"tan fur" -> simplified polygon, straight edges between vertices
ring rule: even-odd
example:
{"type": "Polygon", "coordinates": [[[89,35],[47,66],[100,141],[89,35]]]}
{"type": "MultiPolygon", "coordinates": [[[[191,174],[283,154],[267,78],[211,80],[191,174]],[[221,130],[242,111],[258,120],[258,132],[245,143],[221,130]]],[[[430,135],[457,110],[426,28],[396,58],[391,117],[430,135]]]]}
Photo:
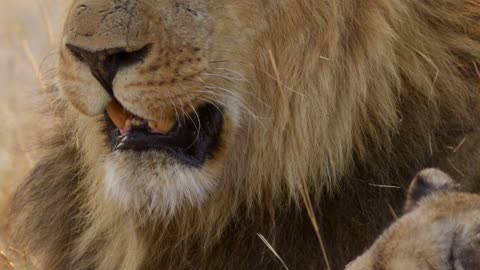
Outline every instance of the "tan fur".
{"type": "Polygon", "coordinates": [[[45,158],[16,194],[14,210],[19,241],[37,255],[49,269],[278,269],[278,262],[257,237],[257,232],[265,235],[292,269],[306,269],[324,266],[324,260],[302,203],[300,191],[304,187],[312,197],[333,268],[341,267],[363,248],[391,220],[390,207],[399,209],[402,193],[394,189],[378,188],[383,185],[403,186],[412,172],[427,165],[448,164],[445,152],[468,133],[477,136],[478,80],[474,66],[480,51],[473,28],[475,13],[467,0],[417,1],[389,0],[375,1],[285,0],[244,1],[156,0],[117,1],[79,0],[73,3],[67,16],[58,69],[58,82],[51,86],[60,123],[45,158]],[[133,52],[151,43],[151,50],[143,62],[119,71],[113,83],[114,96],[129,110],[145,118],[156,120],[174,115],[179,111],[194,109],[199,103],[212,102],[223,105],[225,122],[220,150],[202,168],[184,169],[166,156],[110,153],[101,114],[110,98],[85,65],[64,46],[68,43],[93,51],[122,46],[133,52]],[[120,176],[104,177],[111,168],[120,176]]]}
{"type": "Polygon", "coordinates": [[[466,270],[479,269],[480,263],[480,195],[457,192],[452,178],[437,170],[430,169],[420,172],[412,183],[409,193],[406,209],[408,213],[396,222],[382,234],[372,247],[348,266],[345,270],[371,270],[375,269],[394,270],[408,269],[413,270],[447,270],[451,269],[466,270]],[[427,188],[434,188],[431,194],[424,194],[418,199],[418,194],[413,196],[412,192],[418,193],[427,188]],[[415,181],[420,177],[423,182],[420,187],[415,181]]]}

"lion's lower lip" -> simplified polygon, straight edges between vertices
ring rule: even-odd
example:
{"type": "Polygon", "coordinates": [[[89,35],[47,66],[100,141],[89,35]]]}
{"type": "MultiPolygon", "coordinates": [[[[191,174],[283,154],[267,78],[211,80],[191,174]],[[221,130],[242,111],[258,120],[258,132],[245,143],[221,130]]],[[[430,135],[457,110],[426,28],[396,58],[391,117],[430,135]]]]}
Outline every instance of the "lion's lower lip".
{"type": "Polygon", "coordinates": [[[201,107],[196,110],[197,113],[177,122],[175,126],[169,134],[165,135],[151,132],[147,125],[133,128],[126,134],[120,135],[117,128],[113,124],[109,117],[106,117],[110,136],[112,140],[112,151],[162,151],[171,155],[179,161],[187,165],[197,167],[202,166],[209,157],[213,155],[220,143],[223,123],[223,114],[220,107],[208,104],[201,107]]]}

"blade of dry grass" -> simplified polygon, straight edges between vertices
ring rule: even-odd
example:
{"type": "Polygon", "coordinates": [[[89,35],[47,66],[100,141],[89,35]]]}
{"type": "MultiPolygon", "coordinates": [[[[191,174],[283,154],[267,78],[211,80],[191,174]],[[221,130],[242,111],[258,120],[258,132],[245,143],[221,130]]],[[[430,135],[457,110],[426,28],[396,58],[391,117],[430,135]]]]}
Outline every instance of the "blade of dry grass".
{"type": "Polygon", "coordinates": [[[54,43],[54,33],[53,29],[52,24],[49,18],[46,5],[45,5],[44,1],[39,1],[37,0],[37,3],[40,8],[43,21],[45,24],[49,39],[49,44],[52,46],[54,43]]]}
{"type": "Polygon", "coordinates": [[[302,184],[301,189],[301,195],[308,214],[313,227],[320,245],[321,250],[323,255],[327,270],[331,270],[330,261],[328,257],[328,256],[324,242],[321,235],[319,226],[316,218],[314,212],[312,203],[307,191],[306,186],[305,184],[302,184]]]}
{"type": "Polygon", "coordinates": [[[19,250],[12,247],[9,247],[9,250],[14,254],[18,256],[23,258],[25,265],[25,270],[29,270],[30,269],[30,265],[28,257],[26,253],[19,251],[19,250]]]}
{"type": "Polygon", "coordinates": [[[267,247],[281,263],[286,270],[290,270],[284,261],[276,251],[273,247],[263,235],[259,234],[257,234],[257,235],[267,247]]]}
{"type": "Polygon", "coordinates": [[[11,261],[9,257],[7,257],[5,253],[2,251],[0,251],[0,262],[4,263],[10,270],[15,270],[15,266],[12,261],[11,261]]]}
{"type": "Polygon", "coordinates": [[[35,73],[35,75],[39,83],[42,81],[38,63],[36,60],[31,48],[30,45],[26,39],[22,39],[21,42],[22,48],[30,63],[35,73]]]}
{"type": "MultiPolygon", "coordinates": [[[[306,188],[306,184],[303,182],[300,187],[301,195],[309,217],[320,245],[320,246],[327,270],[331,270],[330,262],[325,246],[324,242],[321,235],[319,226],[315,216],[313,206],[306,188]]],[[[282,96],[283,101],[287,103],[287,98],[283,90],[282,83],[280,79],[280,75],[278,67],[273,52],[269,48],[268,52],[272,67],[274,71],[279,89],[282,96]]]]}

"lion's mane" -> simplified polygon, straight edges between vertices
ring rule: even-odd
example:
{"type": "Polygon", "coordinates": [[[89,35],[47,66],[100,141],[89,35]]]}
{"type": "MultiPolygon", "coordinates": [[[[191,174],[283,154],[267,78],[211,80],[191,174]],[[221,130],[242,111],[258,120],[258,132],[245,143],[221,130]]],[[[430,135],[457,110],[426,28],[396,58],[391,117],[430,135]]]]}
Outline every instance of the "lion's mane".
{"type": "MultiPolygon", "coordinates": [[[[478,77],[475,64],[480,54],[480,45],[472,28],[475,23],[475,7],[462,0],[443,0],[407,1],[393,0],[369,1],[269,0],[269,10],[253,10],[243,19],[261,18],[256,48],[245,48],[250,54],[241,62],[250,89],[256,97],[249,104],[257,118],[242,124],[243,136],[237,134],[233,142],[241,151],[242,158],[227,160],[223,179],[207,201],[199,209],[185,206],[165,223],[117,211],[116,207],[102,201],[101,171],[93,161],[98,155],[100,138],[91,138],[83,120],[67,102],[55,99],[54,117],[59,121],[50,140],[45,145],[46,155],[15,193],[12,226],[20,243],[40,258],[43,266],[52,269],[279,269],[278,261],[258,238],[256,233],[264,235],[292,269],[312,269],[324,265],[324,259],[303,204],[302,189],[312,198],[331,264],[336,270],[363,249],[392,218],[391,211],[398,208],[403,193],[378,185],[406,187],[405,180],[423,166],[441,164],[444,150],[477,128],[479,102],[478,77]],[[269,101],[267,107],[257,100],[269,101]]],[[[54,97],[58,95],[56,85],[49,87],[54,97]]]]}

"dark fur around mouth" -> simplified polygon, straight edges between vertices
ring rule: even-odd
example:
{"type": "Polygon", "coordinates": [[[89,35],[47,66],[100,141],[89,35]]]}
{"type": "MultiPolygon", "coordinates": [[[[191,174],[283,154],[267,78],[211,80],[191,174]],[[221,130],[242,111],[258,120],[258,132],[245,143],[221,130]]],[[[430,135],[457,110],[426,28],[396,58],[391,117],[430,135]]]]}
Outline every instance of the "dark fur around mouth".
{"type": "Polygon", "coordinates": [[[223,109],[219,106],[209,104],[201,107],[196,110],[198,112],[185,117],[177,122],[171,131],[165,135],[151,132],[150,128],[146,125],[134,127],[125,135],[120,135],[119,131],[115,126],[106,113],[105,118],[108,133],[112,147],[112,151],[134,151],[138,152],[149,151],[162,151],[168,153],[183,164],[194,167],[201,167],[207,160],[213,156],[220,145],[223,125],[223,109]]]}

